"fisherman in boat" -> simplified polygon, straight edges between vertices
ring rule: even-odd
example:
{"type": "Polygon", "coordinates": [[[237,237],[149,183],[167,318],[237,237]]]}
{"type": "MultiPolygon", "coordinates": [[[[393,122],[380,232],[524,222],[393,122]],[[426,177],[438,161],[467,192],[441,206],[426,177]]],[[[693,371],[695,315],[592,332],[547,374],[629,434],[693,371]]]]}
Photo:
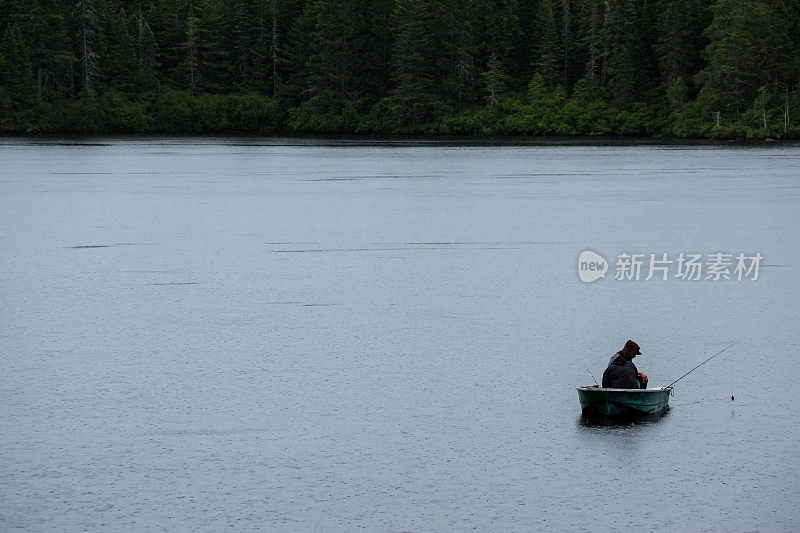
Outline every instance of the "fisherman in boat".
{"type": "Polygon", "coordinates": [[[639,345],[632,340],[628,340],[625,344],[623,348],[612,357],[602,377],[602,388],[609,388],[636,389],[645,389],[648,382],[648,377],[642,372],[638,371],[632,361],[635,356],[641,354],[639,345]]]}

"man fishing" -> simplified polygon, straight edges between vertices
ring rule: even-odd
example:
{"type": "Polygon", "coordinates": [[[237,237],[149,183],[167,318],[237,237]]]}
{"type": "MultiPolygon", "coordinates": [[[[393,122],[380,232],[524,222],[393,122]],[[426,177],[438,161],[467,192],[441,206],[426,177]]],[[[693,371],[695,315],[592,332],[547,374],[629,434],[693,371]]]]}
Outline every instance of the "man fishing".
{"type": "Polygon", "coordinates": [[[602,383],[602,388],[643,389],[647,388],[648,378],[643,372],[638,371],[632,361],[635,356],[641,354],[639,345],[632,340],[628,340],[622,349],[613,356],[603,374],[602,383]]]}

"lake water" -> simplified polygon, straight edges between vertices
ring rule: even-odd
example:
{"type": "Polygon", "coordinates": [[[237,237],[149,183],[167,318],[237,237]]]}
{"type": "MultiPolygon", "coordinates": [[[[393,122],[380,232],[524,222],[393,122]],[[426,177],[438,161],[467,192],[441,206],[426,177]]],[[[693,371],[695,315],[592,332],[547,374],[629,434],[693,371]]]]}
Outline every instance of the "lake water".
{"type": "Polygon", "coordinates": [[[253,139],[3,139],[0,149],[0,530],[470,530],[796,530],[800,527],[799,378],[800,258],[800,144],[700,145],[552,143],[504,144],[253,139]],[[730,343],[732,348],[677,383],[668,414],[654,422],[594,427],[581,422],[576,386],[589,385],[628,337],[639,342],[644,353],[634,361],[655,386],[667,384],[730,343]],[[632,280],[614,280],[619,254],[636,252],[674,259],[682,252],[763,255],[757,280],[670,279],[632,280]],[[610,265],[605,277],[589,284],[579,280],[577,258],[586,249],[602,255],[610,265]]]}

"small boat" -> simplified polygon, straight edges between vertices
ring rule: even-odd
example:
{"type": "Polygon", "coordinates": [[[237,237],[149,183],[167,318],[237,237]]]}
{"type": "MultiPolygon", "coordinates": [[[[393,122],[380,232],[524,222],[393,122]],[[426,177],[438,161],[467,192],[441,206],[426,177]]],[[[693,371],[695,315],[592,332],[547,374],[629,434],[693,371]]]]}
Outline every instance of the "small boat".
{"type": "Polygon", "coordinates": [[[604,388],[595,385],[577,388],[582,410],[582,415],[586,418],[635,418],[650,415],[658,415],[669,409],[668,400],[672,390],[671,386],[648,389],[626,389],[604,388]]]}

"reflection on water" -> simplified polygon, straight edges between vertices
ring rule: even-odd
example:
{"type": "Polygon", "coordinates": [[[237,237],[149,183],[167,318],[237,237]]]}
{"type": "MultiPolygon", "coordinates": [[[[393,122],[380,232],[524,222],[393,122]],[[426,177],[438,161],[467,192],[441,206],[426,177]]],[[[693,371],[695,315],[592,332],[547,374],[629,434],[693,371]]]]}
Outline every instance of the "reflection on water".
{"type": "Polygon", "coordinates": [[[602,427],[622,427],[642,425],[646,426],[650,424],[657,423],[668,414],[671,408],[669,406],[663,413],[651,414],[643,416],[620,416],[600,417],[596,416],[588,417],[582,416],[578,418],[578,422],[581,426],[589,428],[602,427]]]}

